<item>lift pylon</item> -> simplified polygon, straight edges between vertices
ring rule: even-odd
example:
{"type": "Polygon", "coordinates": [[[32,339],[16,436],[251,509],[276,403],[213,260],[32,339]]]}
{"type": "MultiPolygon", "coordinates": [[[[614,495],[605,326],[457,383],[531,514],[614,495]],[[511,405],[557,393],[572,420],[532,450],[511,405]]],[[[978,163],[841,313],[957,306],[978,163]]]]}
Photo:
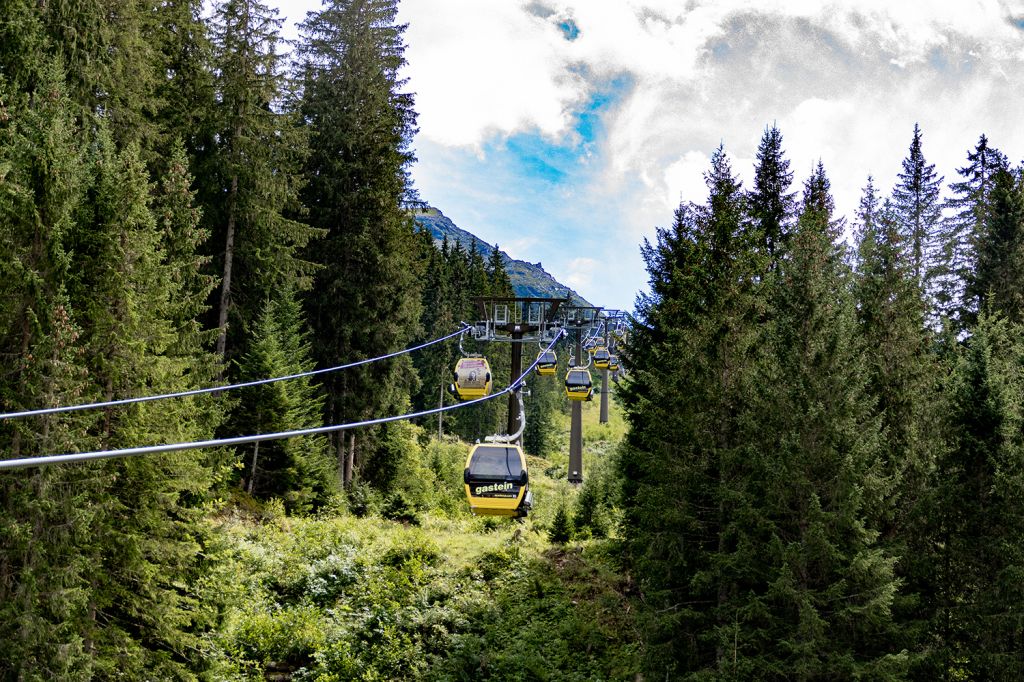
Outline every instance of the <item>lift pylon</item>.
{"type": "MultiPolygon", "coordinates": [[[[476,326],[478,337],[490,341],[510,341],[511,363],[510,382],[514,382],[522,376],[522,347],[524,343],[549,340],[560,331],[559,310],[569,299],[525,297],[475,297],[479,321],[476,326]]],[[[507,433],[514,433],[519,423],[519,400],[510,393],[508,409],[507,433]]]]}

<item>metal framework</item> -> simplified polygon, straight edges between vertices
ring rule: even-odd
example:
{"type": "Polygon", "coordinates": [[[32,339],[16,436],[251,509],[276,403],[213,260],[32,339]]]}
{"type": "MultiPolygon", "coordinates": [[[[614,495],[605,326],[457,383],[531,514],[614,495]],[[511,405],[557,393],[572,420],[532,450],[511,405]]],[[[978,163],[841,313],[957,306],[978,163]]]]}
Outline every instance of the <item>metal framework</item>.
{"type": "Polygon", "coordinates": [[[478,339],[494,341],[539,342],[552,339],[562,325],[558,312],[570,299],[523,297],[477,297],[473,299],[477,311],[479,320],[474,327],[474,334],[478,339]]]}
{"type": "MultiPolygon", "coordinates": [[[[572,330],[576,332],[574,357],[577,363],[582,364],[583,352],[583,336],[584,330],[595,330],[600,327],[602,318],[601,313],[603,309],[597,306],[563,306],[560,310],[562,317],[562,323],[567,330],[572,330]]],[[[582,440],[582,403],[578,401],[573,401],[570,408],[570,429],[568,481],[574,484],[581,484],[583,480],[582,440]]]]}
{"type": "MultiPolygon", "coordinates": [[[[474,327],[476,337],[482,340],[511,342],[510,382],[517,382],[522,376],[522,348],[524,342],[554,341],[562,332],[557,314],[562,304],[568,303],[568,299],[525,297],[475,297],[474,301],[480,320],[474,327]]],[[[516,395],[509,395],[507,433],[512,434],[521,426],[520,411],[521,404],[516,395]]]]}

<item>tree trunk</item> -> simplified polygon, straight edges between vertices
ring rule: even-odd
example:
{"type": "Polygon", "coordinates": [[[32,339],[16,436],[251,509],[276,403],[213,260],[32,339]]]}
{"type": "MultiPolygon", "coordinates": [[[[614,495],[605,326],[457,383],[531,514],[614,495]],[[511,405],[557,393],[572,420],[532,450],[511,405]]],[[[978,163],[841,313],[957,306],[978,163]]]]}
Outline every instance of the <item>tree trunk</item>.
{"type": "Polygon", "coordinates": [[[216,352],[223,362],[226,351],[226,336],[230,295],[236,222],[235,215],[235,209],[238,190],[238,178],[237,174],[232,177],[231,186],[228,202],[228,216],[226,234],[222,288],[218,313],[218,328],[219,332],[216,347],[216,352]]]}
{"type": "Polygon", "coordinates": [[[349,448],[345,462],[344,475],[344,487],[350,487],[352,483],[354,471],[355,454],[356,444],[356,437],[354,432],[349,434],[349,448]]]}
{"type": "Polygon", "coordinates": [[[346,448],[346,437],[344,432],[335,432],[331,434],[331,441],[337,457],[338,467],[337,471],[340,484],[343,488],[345,484],[346,448]]]}
{"type": "Polygon", "coordinates": [[[253,455],[250,479],[248,483],[248,494],[252,495],[254,487],[254,483],[257,469],[257,464],[259,445],[259,440],[254,445],[254,451],[253,455]]]}
{"type": "MultiPolygon", "coordinates": [[[[445,376],[442,372],[439,383],[440,384],[439,399],[438,410],[442,409],[444,405],[445,376]]],[[[443,412],[438,412],[438,439],[440,442],[443,438],[443,412]]]]}

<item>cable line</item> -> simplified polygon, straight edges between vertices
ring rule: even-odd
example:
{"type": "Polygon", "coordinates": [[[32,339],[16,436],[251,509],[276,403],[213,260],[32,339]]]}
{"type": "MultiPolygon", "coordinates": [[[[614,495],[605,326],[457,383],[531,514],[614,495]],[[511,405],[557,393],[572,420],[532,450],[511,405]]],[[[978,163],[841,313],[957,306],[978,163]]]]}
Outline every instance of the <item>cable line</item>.
{"type": "MultiPolygon", "coordinates": [[[[356,422],[280,432],[209,440],[127,448],[111,450],[0,460],[0,470],[23,468],[52,464],[72,463],[102,459],[110,459],[165,452],[173,452],[205,448],[229,446],[284,439],[301,436],[323,434],[427,416],[465,407],[493,399],[520,389],[538,362],[534,361],[521,376],[501,391],[477,399],[423,411],[356,422]]],[[[561,337],[560,333],[547,348],[551,349],[561,337]]]]}
{"type": "Polygon", "coordinates": [[[457,331],[443,337],[399,351],[342,365],[288,375],[219,386],[171,393],[68,406],[62,406],[8,413],[0,413],[0,421],[12,419],[101,408],[213,393],[266,384],[338,371],[376,362],[420,350],[463,334],[471,328],[467,325],[457,331]]]}

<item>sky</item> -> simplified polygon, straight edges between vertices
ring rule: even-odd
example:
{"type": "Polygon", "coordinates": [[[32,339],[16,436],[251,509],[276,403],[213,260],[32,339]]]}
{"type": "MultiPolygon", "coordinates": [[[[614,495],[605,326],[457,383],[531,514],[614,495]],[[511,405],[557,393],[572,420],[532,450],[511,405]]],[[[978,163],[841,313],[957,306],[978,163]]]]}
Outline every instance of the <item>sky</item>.
{"type": "MultiPolygon", "coordinates": [[[[884,197],[891,193],[917,123],[921,126],[923,154],[949,185],[983,133],[1016,164],[1024,155],[1024,0],[895,1],[745,0],[401,0],[398,21],[405,24],[406,90],[415,94],[419,130],[413,144],[418,159],[410,172],[421,197],[457,224],[520,259],[537,263],[596,305],[630,311],[648,282],[639,246],[669,224],[680,201],[703,202],[707,196],[703,178],[713,151],[722,144],[745,187],[750,188],[757,146],[767,126],[779,127],[797,192],[820,159],[829,177],[838,212],[851,220],[869,174],[884,197]]],[[[320,6],[316,0],[278,0],[285,38],[296,36],[295,23],[320,6]]]]}

